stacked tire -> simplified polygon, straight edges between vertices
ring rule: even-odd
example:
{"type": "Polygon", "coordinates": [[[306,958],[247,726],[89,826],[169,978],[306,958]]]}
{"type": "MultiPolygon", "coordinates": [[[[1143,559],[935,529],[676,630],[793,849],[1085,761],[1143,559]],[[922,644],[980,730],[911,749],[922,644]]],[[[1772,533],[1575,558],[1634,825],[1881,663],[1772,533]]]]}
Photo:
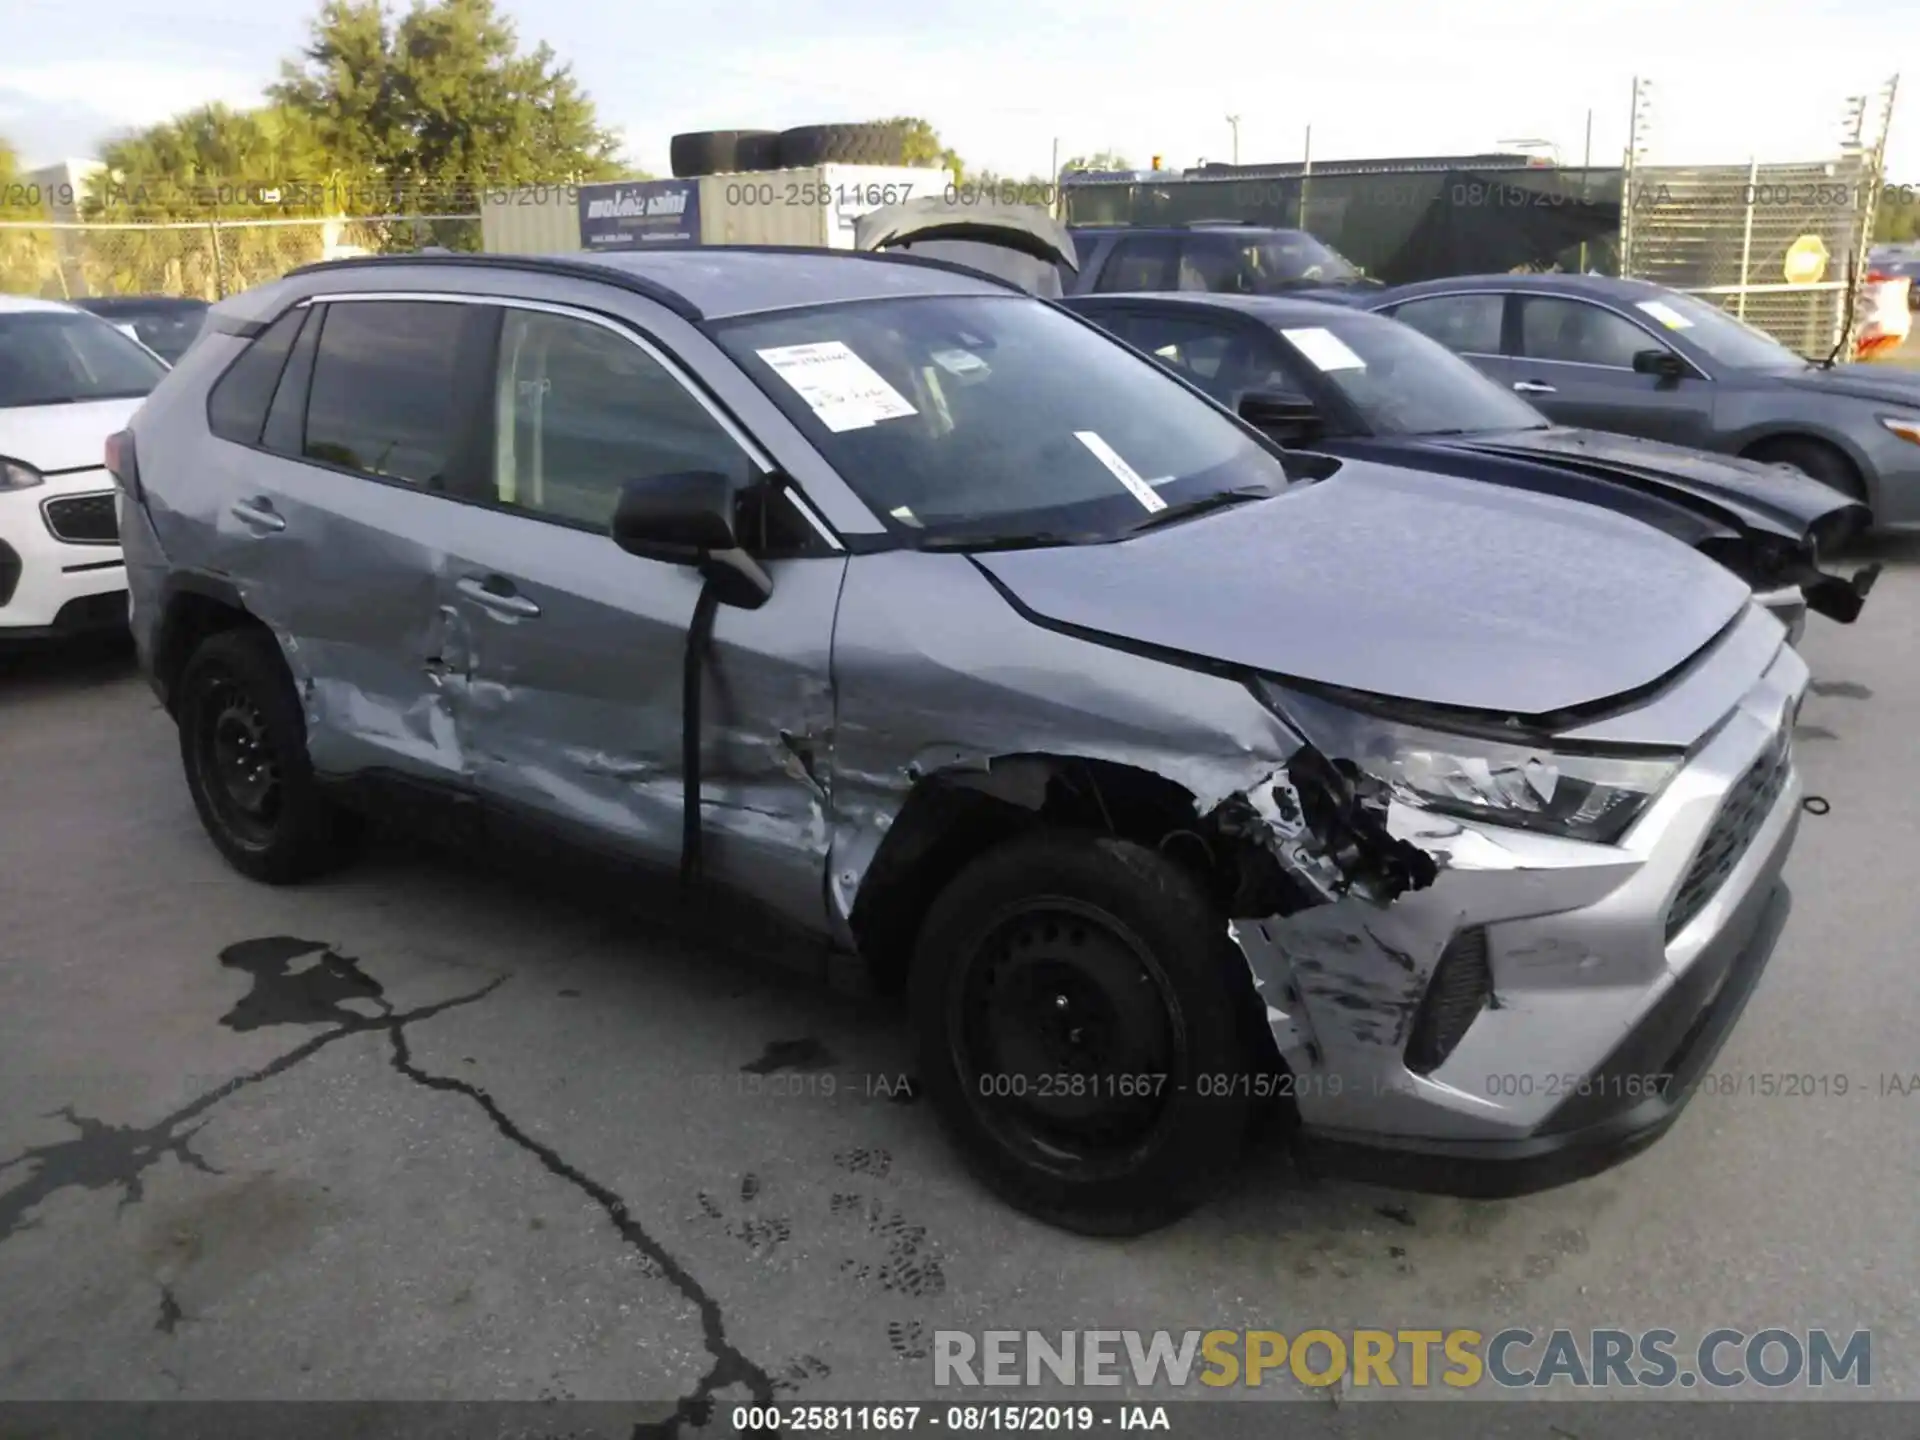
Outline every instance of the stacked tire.
{"type": "Polygon", "coordinates": [[[891,122],[800,126],[780,132],[765,130],[728,130],[684,133],[673,136],[669,145],[672,168],[675,178],[694,178],[714,174],[813,167],[828,164],[895,166],[906,164],[907,127],[891,122]]]}
{"type": "Polygon", "coordinates": [[[722,130],[703,132],[691,132],[674,135],[670,142],[671,167],[675,178],[695,178],[710,174],[781,169],[778,132],[764,130],[722,130]]]}

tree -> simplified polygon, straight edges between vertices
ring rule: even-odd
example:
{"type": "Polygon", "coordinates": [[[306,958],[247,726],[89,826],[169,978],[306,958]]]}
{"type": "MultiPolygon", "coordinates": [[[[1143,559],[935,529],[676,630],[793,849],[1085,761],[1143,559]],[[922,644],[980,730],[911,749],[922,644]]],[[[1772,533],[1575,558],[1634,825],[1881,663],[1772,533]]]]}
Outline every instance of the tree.
{"type": "MultiPolygon", "coordinates": [[[[52,231],[35,228],[9,229],[0,229],[0,292],[59,295],[59,277],[53,249],[52,231]]],[[[20,181],[16,151],[4,138],[0,138],[0,220],[19,222],[45,221],[49,215],[43,198],[33,193],[32,187],[20,181]]]]}
{"type": "Polygon", "coordinates": [[[1920,205],[1904,198],[1912,193],[1911,187],[1888,186],[1876,211],[1873,239],[1878,242],[1891,243],[1911,242],[1920,238],[1920,205]]]}
{"type": "Polygon", "coordinates": [[[896,127],[903,132],[903,162],[909,165],[937,165],[952,172],[957,182],[965,167],[960,156],[951,148],[944,145],[937,132],[928,120],[918,117],[895,117],[873,123],[896,127]]]}
{"type": "Polygon", "coordinates": [[[440,207],[473,210],[483,187],[613,177],[619,173],[616,138],[599,125],[593,103],[545,43],[522,53],[513,25],[496,11],[492,0],[420,0],[395,23],[378,0],[326,0],[300,59],[286,65],[271,97],[312,124],[322,146],[338,165],[410,194],[431,188],[440,207]]]}
{"type": "Polygon", "coordinates": [[[1062,170],[1092,170],[1096,171],[1129,170],[1135,168],[1130,161],[1115,151],[1105,150],[1068,159],[1062,170]]]}

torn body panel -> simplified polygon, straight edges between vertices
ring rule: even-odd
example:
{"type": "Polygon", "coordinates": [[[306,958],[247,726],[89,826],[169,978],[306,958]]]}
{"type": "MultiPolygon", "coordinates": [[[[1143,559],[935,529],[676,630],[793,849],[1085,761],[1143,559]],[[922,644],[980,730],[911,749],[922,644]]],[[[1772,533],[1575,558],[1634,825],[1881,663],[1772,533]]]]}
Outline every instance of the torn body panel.
{"type": "Polygon", "coordinates": [[[1107,762],[1162,778],[1189,796],[1195,821],[1269,775],[1300,747],[1299,737],[1241,683],[1036,627],[1017,613],[964,555],[896,552],[859,556],[849,564],[832,663],[838,710],[832,757],[833,816],[828,893],[842,940],[853,943],[851,920],[869,869],[911,795],[931,777],[945,777],[1031,809],[1045,786],[1034,766],[1008,768],[1002,756],[1051,756],[1107,762]]]}

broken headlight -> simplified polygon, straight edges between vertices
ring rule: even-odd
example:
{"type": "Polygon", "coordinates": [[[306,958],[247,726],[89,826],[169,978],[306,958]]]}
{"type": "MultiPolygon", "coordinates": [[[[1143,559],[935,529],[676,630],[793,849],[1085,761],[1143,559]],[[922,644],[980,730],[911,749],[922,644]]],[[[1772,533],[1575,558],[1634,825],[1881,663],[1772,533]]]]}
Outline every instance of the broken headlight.
{"type": "Polygon", "coordinates": [[[1395,799],[1423,810],[1597,843],[1614,844],[1672,780],[1685,757],[1661,753],[1618,755],[1559,751],[1547,746],[1445,731],[1331,703],[1262,682],[1257,688],[1317,749],[1343,768],[1348,764],[1388,786],[1395,799]]]}
{"type": "Polygon", "coordinates": [[[1395,735],[1377,760],[1359,762],[1391,786],[1397,799],[1430,810],[1599,843],[1615,843],[1665,787],[1681,766],[1679,757],[1629,757],[1566,753],[1424,731],[1383,722],[1395,735]]]}

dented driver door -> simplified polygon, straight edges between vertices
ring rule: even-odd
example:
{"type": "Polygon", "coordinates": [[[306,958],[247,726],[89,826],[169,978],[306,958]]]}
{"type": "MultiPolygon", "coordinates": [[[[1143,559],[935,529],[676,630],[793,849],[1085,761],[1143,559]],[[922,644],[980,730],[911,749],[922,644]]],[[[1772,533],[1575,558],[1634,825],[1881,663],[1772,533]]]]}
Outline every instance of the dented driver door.
{"type": "MultiPolygon", "coordinates": [[[[494,398],[493,491],[463,512],[450,544],[444,593],[469,642],[459,728],[481,794],[664,867],[680,862],[683,817],[683,675],[687,636],[703,581],[691,568],[626,555],[606,533],[619,492],[627,480],[686,470],[718,470],[747,486],[758,472],[737,431],[685,382],[665,355],[613,322],[553,307],[510,304],[504,311],[494,398]]],[[[831,723],[830,644],[844,558],[766,555],[774,593],[759,609],[720,608],[704,667],[701,728],[704,871],[717,882],[741,884],[805,924],[822,920],[827,839],[825,775],[831,723]]]]}

